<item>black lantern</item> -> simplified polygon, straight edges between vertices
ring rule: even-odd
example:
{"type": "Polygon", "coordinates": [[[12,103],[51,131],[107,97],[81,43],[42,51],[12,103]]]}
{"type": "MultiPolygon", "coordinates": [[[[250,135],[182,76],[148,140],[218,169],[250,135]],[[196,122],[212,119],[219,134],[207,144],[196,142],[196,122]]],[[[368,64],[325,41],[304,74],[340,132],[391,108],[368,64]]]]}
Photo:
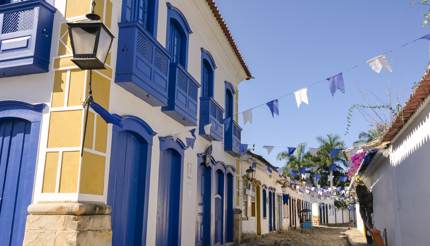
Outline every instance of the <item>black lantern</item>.
{"type": "Polygon", "coordinates": [[[252,167],[251,165],[246,171],[246,175],[248,179],[248,180],[252,180],[254,179],[254,175],[255,171],[252,167]]]}
{"type": "Polygon", "coordinates": [[[93,0],[93,9],[91,13],[86,15],[88,20],[78,22],[68,23],[69,34],[73,53],[73,57],[72,61],[80,68],[84,70],[99,69],[104,69],[106,60],[112,44],[114,36],[104,24],[100,20],[100,16],[94,13],[94,7],[95,3],[93,0]]]}

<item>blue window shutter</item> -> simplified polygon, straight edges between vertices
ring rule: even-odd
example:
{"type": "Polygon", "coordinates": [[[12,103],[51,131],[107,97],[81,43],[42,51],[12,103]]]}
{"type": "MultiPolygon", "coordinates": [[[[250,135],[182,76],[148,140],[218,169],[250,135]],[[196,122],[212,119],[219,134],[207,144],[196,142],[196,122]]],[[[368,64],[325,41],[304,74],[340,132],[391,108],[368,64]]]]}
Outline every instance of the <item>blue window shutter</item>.
{"type": "Polygon", "coordinates": [[[266,191],[267,190],[263,189],[263,216],[264,218],[267,217],[267,211],[266,213],[267,208],[266,203],[267,203],[266,198],[267,200],[266,195],[266,191]]]}

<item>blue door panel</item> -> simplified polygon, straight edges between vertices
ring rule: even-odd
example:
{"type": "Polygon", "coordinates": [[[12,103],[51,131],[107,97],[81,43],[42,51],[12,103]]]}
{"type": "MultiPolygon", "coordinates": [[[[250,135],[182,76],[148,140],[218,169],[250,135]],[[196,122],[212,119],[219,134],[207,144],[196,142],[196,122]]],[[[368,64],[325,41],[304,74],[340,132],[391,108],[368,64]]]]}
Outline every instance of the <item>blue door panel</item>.
{"type": "Polygon", "coordinates": [[[199,193],[197,209],[198,209],[197,214],[197,220],[196,243],[197,246],[210,246],[211,240],[210,234],[211,222],[211,168],[201,164],[199,167],[198,190],[199,193]]]}
{"type": "Polygon", "coordinates": [[[168,149],[164,151],[163,150],[160,162],[158,195],[157,214],[157,224],[156,245],[161,246],[167,245],[172,246],[179,245],[180,241],[179,239],[180,225],[180,205],[182,161],[181,155],[173,149],[168,149]]]}
{"type": "Polygon", "coordinates": [[[31,201],[32,195],[35,162],[38,136],[37,131],[38,123],[33,124],[28,121],[15,118],[0,119],[0,233],[0,241],[3,245],[10,246],[21,245],[23,239],[27,212],[27,208],[31,201]]]}
{"type": "Polygon", "coordinates": [[[144,202],[147,197],[145,193],[146,176],[148,145],[143,139],[133,133],[125,131],[122,132],[114,131],[109,185],[108,198],[108,204],[112,206],[112,228],[113,234],[112,243],[114,246],[129,245],[145,245],[144,241],[146,230],[144,227],[144,213],[145,209],[144,202]]]}
{"type": "Polygon", "coordinates": [[[227,177],[227,199],[226,220],[226,241],[229,242],[233,242],[234,236],[234,223],[233,202],[233,192],[234,194],[233,185],[234,179],[232,174],[228,174],[227,177]]]}

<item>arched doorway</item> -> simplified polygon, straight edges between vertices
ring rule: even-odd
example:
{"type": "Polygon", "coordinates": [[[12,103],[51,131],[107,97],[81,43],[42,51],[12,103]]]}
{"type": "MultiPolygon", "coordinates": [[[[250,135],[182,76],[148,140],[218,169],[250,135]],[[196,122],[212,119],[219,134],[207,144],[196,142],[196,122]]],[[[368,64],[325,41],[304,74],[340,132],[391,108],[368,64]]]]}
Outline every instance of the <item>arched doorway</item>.
{"type": "Polygon", "coordinates": [[[113,131],[108,193],[108,203],[112,208],[112,246],[133,245],[146,245],[147,212],[148,206],[149,182],[148,176],[150,169],[150,163],[152,142],[152,138],[155,133],[152,130],[146,123],[135,117],[127,116],[122,118],[121,123],[122,127],[114,126],[113,131]]]}
{"type": "Polygon", "coordinates": [[[158,184],[157,222],[156,245],[161,246],[169,245],[170,246],[175,246],[180,245],[180,232],[182,189],[182,167],[185,145],[172,138],[160,138],[160,147],[161,153],[160,160],[158,184]]]}
{"type": "Polygon", "coordinates": [[[44,104],[32,105],[26,103],[14,101],[1,101],[0,104],[0,239],[1,245],[10,246],[15,246],[22,245],[25,227],[27,208],[31,202],[32,196],[35,166],[37,155],[37,149],[39,137],[39,131],[42,112],[45,106],[44,104]]]}

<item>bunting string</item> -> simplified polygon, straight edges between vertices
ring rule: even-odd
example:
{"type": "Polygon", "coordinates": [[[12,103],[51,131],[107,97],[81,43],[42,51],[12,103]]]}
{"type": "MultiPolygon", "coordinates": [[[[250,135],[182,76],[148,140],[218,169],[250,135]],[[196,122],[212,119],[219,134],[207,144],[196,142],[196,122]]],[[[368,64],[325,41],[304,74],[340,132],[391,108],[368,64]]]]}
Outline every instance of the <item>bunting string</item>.
{"type": "Polygon", "coordinates": [[[329,82],[329,87],[330,93],[334,96],[335,92],[338,91],[345,93],[345,87],[343,74],[356,69],[366,64],[373,71],[378,74],[384,69],[389,72],[393,72],[391,65],[388,60],[387,55],[388,55],[398,50],[406,47],[420,40],[426,40],[430,41],[430,34],[428,34],[404,43],[396,48],[390,49],[361,63],[358,63],[346,69],[339,73],[314,82],[307,85],[301,89],[283,94],[267,102],[259,104],[242,111],[235,113],[235,115],[243,114],[244,125],[248,123],[252,124],[253,120],[252,110],[265,106],[269,107],[272,116],[279,115],[279,100],[283,99],[290,96],[295,96],[298,109],[303,104],[309,104],[309,99],[307,93],[309,88],[313,87],[320,84],[329,82]]]}

